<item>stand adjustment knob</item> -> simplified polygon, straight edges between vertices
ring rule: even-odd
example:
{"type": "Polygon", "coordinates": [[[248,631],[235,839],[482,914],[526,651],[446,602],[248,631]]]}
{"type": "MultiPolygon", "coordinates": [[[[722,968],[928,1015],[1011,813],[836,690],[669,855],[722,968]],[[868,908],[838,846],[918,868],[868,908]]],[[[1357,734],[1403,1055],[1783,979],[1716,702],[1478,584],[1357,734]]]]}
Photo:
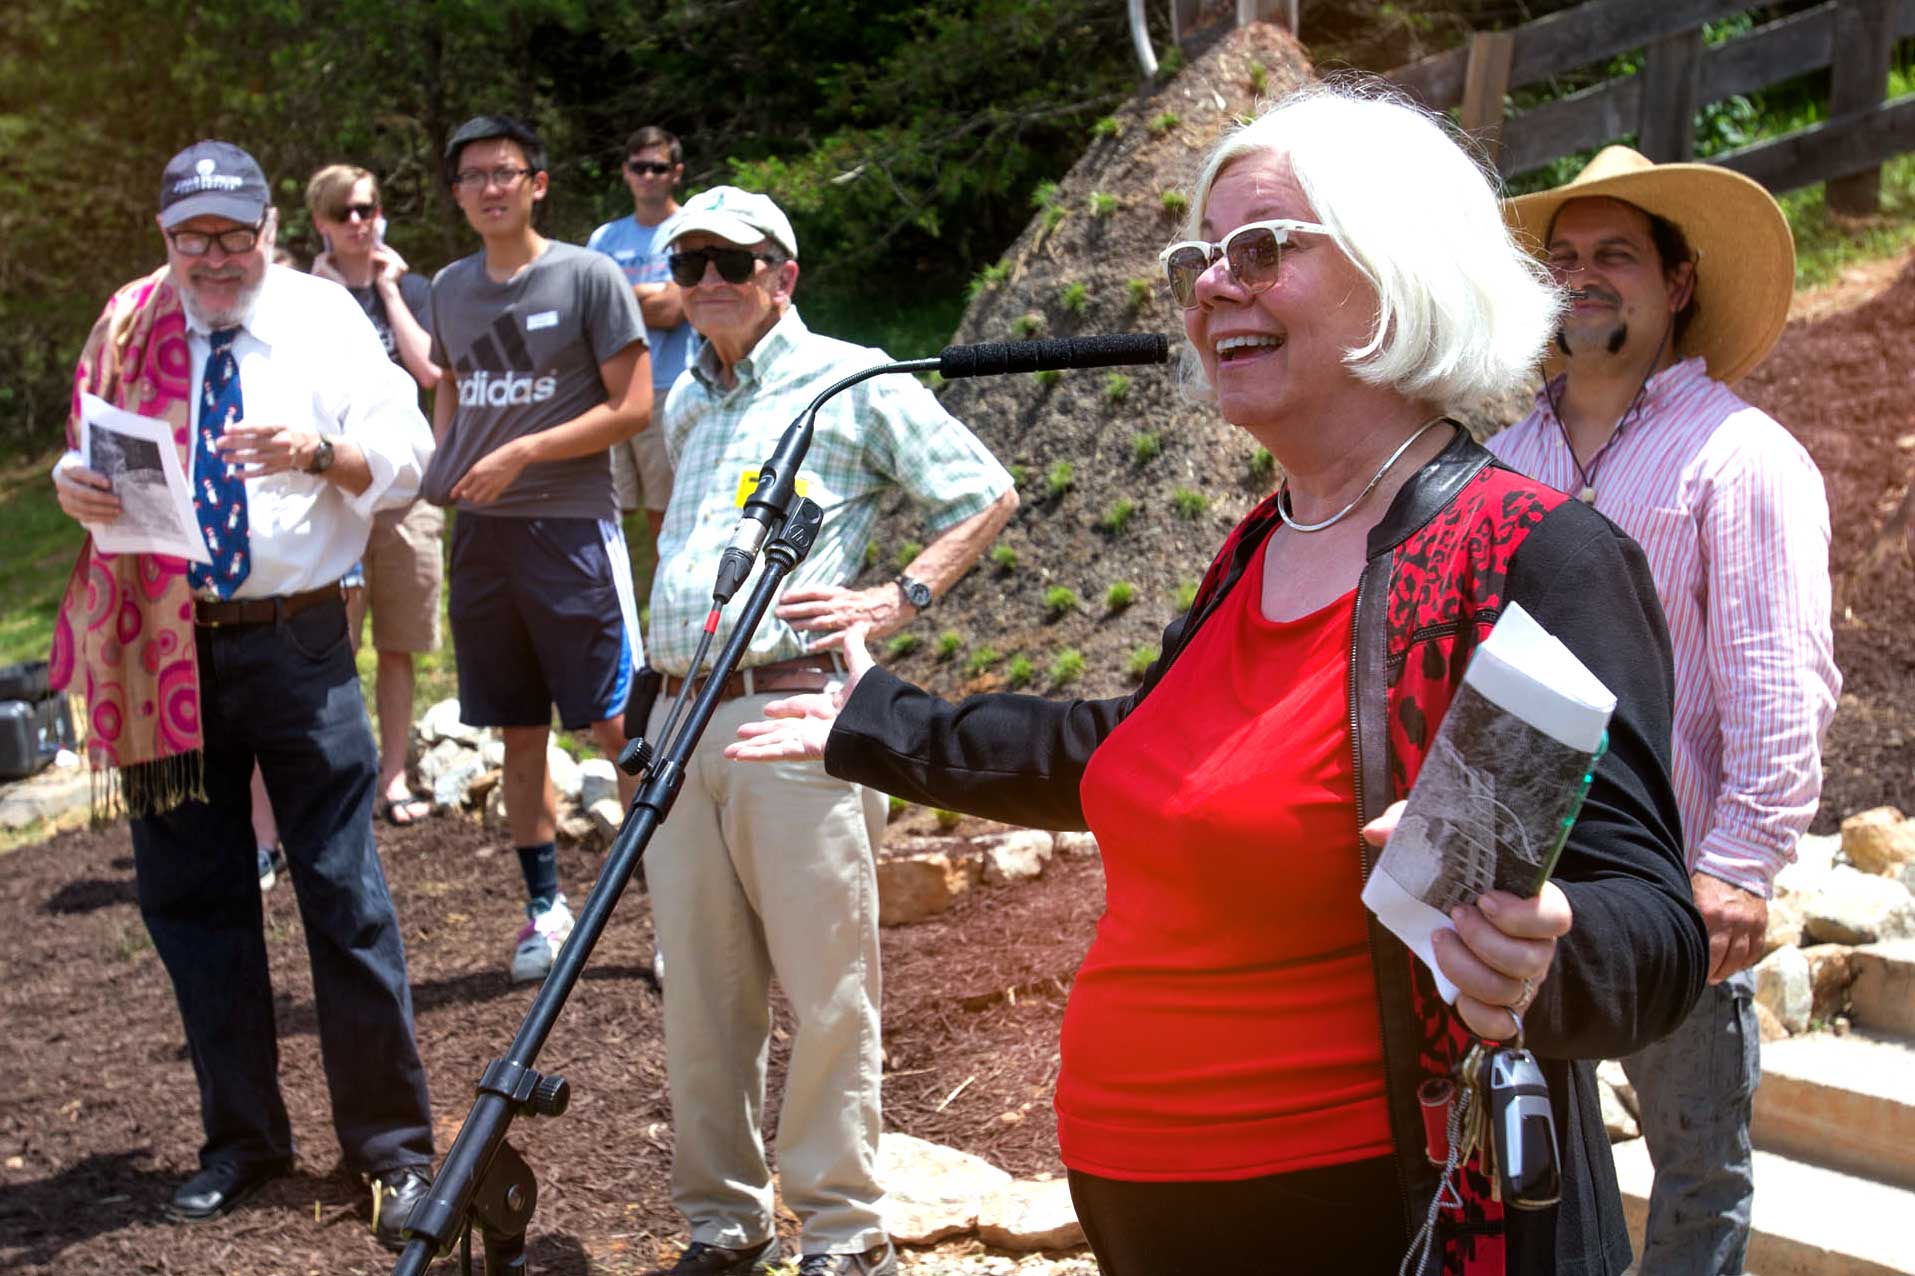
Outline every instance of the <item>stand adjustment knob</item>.
{"type": "Polygon", "coordinates": [[[534,1115],[549,1117],[561,1116],[568,1109],[570,1098],[569,1082],[562,1076],[554,1074],[542,1077],[535,1086],[527,1105],[534,1115]]]}
{"type": "Polygon", "coordinates": [[[629,740],[620,753],[617,763],[618,767],[627,775],[637,776],[643,773],[650,765],[653,755],[653,749],[649,741],[640,736],[629,740]]]}

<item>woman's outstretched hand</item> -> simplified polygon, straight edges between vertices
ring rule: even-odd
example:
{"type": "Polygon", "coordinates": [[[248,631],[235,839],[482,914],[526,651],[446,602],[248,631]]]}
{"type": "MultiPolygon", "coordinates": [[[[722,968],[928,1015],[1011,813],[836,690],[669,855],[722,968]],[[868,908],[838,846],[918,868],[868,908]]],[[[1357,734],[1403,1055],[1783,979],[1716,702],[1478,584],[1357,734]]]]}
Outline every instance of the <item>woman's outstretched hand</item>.
{"type": "MultiPolygon", "coordinates": [[[[1552,880],[1536,896],[1527,898],[1500,889],[1483,893],[1476,902],[1451,910],[1452,930],[1438,930],[1431,940],[1439,968],[1457,987],[1456,1011],[1473,1033],[1490,1041],[1515,1037],[1552,964],[1557,940],[1570,930],[1573,918],[1567,897],[1552,880]]],[[[1384,845],[1405,804],[1397,801],[1362,831],[1367,841],[1376,846],[1384,845]]]]}
{"type": "Polygon", "coordinates": [[[849,672],[843,684],[815,692],[773,701],[765,706],[766,720],[744,723],[737,730],[737,739],[723,750],[727,758],[740,761],[766,762],[822,760],[831,728],[865,672],[875,664],[864,641],[870,626],[859,622],[842,631],[842,644],[849,672]]]}

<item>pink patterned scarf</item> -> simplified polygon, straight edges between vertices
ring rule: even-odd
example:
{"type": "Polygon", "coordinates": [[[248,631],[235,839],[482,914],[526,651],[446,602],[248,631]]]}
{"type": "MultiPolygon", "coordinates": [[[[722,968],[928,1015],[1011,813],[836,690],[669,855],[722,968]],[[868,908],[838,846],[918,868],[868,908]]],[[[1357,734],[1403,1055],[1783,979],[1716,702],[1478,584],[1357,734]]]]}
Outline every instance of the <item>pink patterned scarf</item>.
{"type": "MultiPolygon", "coordinates": [[[[65,689],[82,670],[88,722],[87,749],[93,770],[106,779],[95,787],[95,815],[109,813],[121,800],[132,815],[155,814],[204,795],[204,766],[192,599],[183,558],[145,554],[107,554],[87,538],[71,575],[56,623],[51,660],[51,685],[65,689]]],[[[183,308],[167,267],[123,287],[110,299],[88,339],[77,368],[67,434],[69,448],[78,448],[81,392],[92,393],[121,408],[171,424],[183,464],[190,470],[191,357],[183,308]]]]}

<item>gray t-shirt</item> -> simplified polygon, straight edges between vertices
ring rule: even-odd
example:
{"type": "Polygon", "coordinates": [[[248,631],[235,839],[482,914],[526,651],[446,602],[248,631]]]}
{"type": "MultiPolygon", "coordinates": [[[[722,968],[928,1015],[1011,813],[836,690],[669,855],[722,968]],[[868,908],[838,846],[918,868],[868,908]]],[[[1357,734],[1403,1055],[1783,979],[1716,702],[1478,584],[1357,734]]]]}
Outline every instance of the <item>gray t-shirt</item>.
{"type": "MultiPolygon", "coordinates": [[[[506,284],[492,281],[485,272],[482,252],[450,264],[433,279],[431,302],[432,359],[458,378],[459,408],[424,477],[424,499],[446,505],[452,488],[474,463],[506,443],[568,421],[608,399],[598,365],[645,336],[641,311],[617,264],[604,255],[553,240],[539,257],[506,284]]],[[[527,466],[495,503],[467,507],[478,513],[520,517],[618,517],[608,452],[527,466]]]]}

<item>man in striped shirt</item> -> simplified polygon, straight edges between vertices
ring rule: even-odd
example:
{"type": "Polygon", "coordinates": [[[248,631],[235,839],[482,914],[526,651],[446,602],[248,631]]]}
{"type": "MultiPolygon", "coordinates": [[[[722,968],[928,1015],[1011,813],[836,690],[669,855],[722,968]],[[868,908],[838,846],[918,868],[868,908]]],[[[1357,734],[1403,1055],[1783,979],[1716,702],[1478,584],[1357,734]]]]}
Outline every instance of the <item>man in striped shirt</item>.
{"type": "Polygon", "coordinates": [[[1749,1124],[1760,1047],[1749,967],[1762,955],[1771,885],[1816,811],[1821,783],[1820,738],[1834,711],[1842,680],[1832,660],[1828,506],[1820,474],[1808,454],[1780,425],[1728,388],[1766,355],[1784,326],[1793,280],[1793,242],[1780,208],[1757,183],[1709,164],[1654,165],[1626,147],[1608,147],[1570,184],[1508,203],[1511,225],[1534,242],[1570,300],[1534,411],[1488,444],[1505,464],[1590,502],[1643,545],[1668,622],[1677,679],[1672,761],[1695,900],[1711,933],[1711,983],[1687,1023],[1668,1039],[1622,1062],[1635,1088],[1656,1173],[1641,1269],[1645,1273],[1741,1273],[1753,1193],[1749,1124]]]}
{"type": "MultiPolygon", "coordinates": [[[[771,1177],[760,1130],[771,1023],[767,999],[774,974],[796,1020],[776,1138],[782,1204],[800,1220],[798,1276],[895,1276],[898,1266],[881,1218],[875,1164],[880,1124],[880,978],[874,850],[886,813],[882,795],[827,775],[820,763],[740,764],[722,758],[740,723],[761,719],[770,699],[821,689],[842,669],[833,640],[855,624],[877,637],[905,626],[970,569],[1018,504],[1008,472],[912,377],[867,379],[823,405],[796,489],[825,510],[822,531],[752,640],[693,756],[670,820],[661,824],[645,860],[664,975],[666,1049],[674,1128],[673,1202],[690,1224],[690,1244],[670,1271],[678,1276],[751,1276],[778,1263],[771,1177]],[[882,499],[903,493],[924,512],[927,544],[893,581],[854,590],[882,499]]],[[[799,270],[797,241],[787,216],[766,196],[720,185],[693,198],[657,231],[689,321],[706,343],[673,386],[659,421],[675,475],[651,593],[650,660],[667,678],[646,734],[657,739],[671,695],[709,670],[692,665],[712,604],[716,570],[759,469],[789,423],[826,387],[889,356],[809,331],[791,301],[799,270]]],[[[740,609],[731,607],[716,627],[713,653],[725,644],[740,609]]]]}

